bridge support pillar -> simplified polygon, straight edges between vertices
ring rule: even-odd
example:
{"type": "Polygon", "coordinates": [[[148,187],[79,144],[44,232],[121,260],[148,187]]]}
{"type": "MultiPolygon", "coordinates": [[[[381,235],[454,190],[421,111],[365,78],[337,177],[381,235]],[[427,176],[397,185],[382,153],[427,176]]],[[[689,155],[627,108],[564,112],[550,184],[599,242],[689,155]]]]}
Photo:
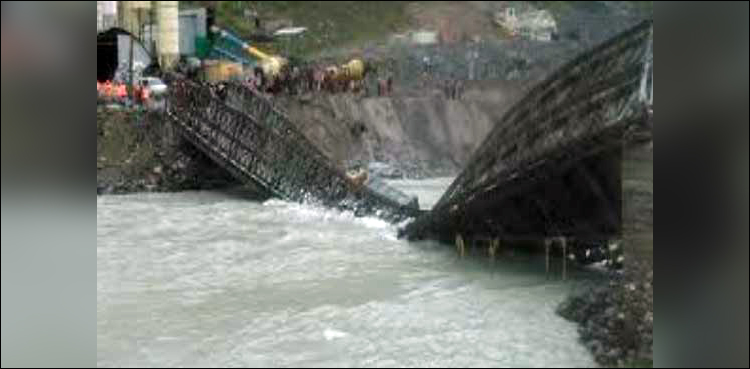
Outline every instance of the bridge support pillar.
{"type": "Polygon", "coordinates": [[[500,246],[500,242],[499,238],[495,238],[490,240],[489,249],[490,262],[494,265],[498,251],[500,246]]]}
{"type": "Polygon", "coordinates": [[[566,238],[562,237],[560,240],[562,245],[563,255],[562,260],[562,280],[565,281],[567,280],[567,245],[566,238]]]}
{"type": "Polygon", "coordinates": [[[459,257],[463,259],[465,255],[465,243],[461,235],[457,234],[456,236],[455,243],[459,257]]]}
{"type": "Polygon", "coordinates": [[[624,155],[622,169],[622,231],[623,251],[630,260],[635,260],[653,265],[653,145],[651,141],[628,145],[624,149],[624,155]]]}
{"type": "Polygon", "coordinates": [[[567,280],[567,239],[564,237],[555,237],[553,238],[547,238],[544,240],[545,248],[545,276],[549,281],[550,265],[550,254],[551,248],[555,242],[559,243],[562,250],[562,279],[563,281],[567,280]]]}
{"type": "Polygon", "coordinates": [[[550,261],[550,254],[549,256],[550,251],[551,239],[545,239],[545,273],[546,279],[549,279],[550,261]]]}

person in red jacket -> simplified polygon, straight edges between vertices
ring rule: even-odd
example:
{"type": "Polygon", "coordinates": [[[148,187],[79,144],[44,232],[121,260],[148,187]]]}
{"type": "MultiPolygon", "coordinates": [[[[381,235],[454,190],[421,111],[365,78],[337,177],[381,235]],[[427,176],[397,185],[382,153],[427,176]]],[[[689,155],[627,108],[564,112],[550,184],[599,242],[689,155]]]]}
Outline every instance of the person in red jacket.
{"type": "Polygon", "coordinates": [[[127,92],[127,88],[125,84],[118,84],[116,90],[117,98],[119,102],[124,103],[127,98],[128,94],[127,92]]]}

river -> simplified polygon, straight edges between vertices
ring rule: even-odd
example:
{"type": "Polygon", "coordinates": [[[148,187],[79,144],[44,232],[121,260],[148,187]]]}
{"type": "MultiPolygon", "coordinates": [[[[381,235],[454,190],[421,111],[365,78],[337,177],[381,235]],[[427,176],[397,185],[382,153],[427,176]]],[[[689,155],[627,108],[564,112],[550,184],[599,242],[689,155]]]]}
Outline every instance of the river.
{"type": "MultiPolygon", "coordinates": [[[[578,282],[546,281],[543,259],[525,256],[502,258],[493,266],[481,258],[458,259],[453,249],[431,242],[409,243],[396,238],[396,227],[374,218],[356,218],[349,214],[273,200],[262,203],[249,202],[226,194],[209,192],[97,196],[97,366],[280,367],[298,366],[333,367],[356,366],[486,367],[509,366],[540,367],[586,367],[595,365],[589,353],[577,340],[576,326],[555,315],[554,308],[578,282]]],[[[396,181],[393,185],[418,196],[423,207],[429,207],[449,185],[449,178],[423,181],[396,181]]]]}

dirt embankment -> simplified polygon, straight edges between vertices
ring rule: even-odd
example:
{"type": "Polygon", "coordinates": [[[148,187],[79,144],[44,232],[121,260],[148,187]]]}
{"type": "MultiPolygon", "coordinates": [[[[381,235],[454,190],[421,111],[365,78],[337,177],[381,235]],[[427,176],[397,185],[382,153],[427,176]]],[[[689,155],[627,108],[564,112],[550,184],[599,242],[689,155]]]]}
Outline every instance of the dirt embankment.
{"type": "Polygon", "coordinates": [[[441,91],[428,90],[421,96],[399,96],[359,98],[351,94],[323,95],[308,99],[288,98],[277,100],[302,131],[342,168],[373,162],[383,162],[401,170],[407,177],[419,178],[457,174],[467,163],[471,154],[480,144],[505,111],[521,96],[522,88],[518,83],[494,81],[486,81],[468,84],[461,99],[455,100],[446,99],[441,91]]]}
{"type": "MultiPolygon", "coordinates": [[[[467,162],[472,152],[481,142],[502,115],[521,94],[519,85],[507,82],[485,82],[468,85],[460,100],[447,100],[440,91],[427,90],[423,96],[402,96],[359,98],[349,94],[321,95],[311,99],[289,98],[278,98],[277,103],[318,147],[343,169],[356,165],[366,165],[372,162],[388,163],[410,178],[419,178],[457,174],[467,162]]],[[[237,187],[241,184],[200,152],[178,136],[160,113],[100,109],[97,113],[97,194],[107,194],[195,190],[237,187]]]]}
{"type": "Polygon", "coordinates": [[[100,108],[97,112],[97,194],[117,194],[139,192],[159,192],[224,188],[239,185],[236,181],[223,170],[215,165],[204,155],[177,137],[160,113],[153,113],[106,109],[100,108]]]}

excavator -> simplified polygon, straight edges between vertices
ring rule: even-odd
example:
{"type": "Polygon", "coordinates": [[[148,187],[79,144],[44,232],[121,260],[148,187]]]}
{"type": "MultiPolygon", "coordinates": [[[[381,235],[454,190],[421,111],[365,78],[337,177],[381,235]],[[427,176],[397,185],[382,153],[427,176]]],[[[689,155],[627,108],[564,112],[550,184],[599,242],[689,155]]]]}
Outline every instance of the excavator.
{"type": "Polygon", "coordinates": [[[215,38],[213,50],[225,57],[243,64],[255,64],[262,69],[264,76],[269,79],[275,79],[279,77],[283,69],[289,64],[286,58],[276,55],[270,55],[249,44],[233,34],[216,26],[212,26],[211,31],[215,38]],[[253,57],[255,61],[250,60],[245,57],[246,53],[253,57]]]}
{"type": "MultiPolygon", "coordinates": [[[[278,55],[272,55],[262,51],[230,32],[214,25],[210,29],[213,35],[213,49],[219,57],[226,58],[245,65],[254,65],[262,71],[264,78],[268,81],[277,81],[289,77],[284,74],[291,70],[289,59],[278,55]]],[[[360,59],[355,58],[342,65],[332,65],[324,68],[324,74],[325,84],[336,84],[345,85],[352,81],[357,82],[363,80],[367,71],[365,62],[360,59]]],[[[308,73],[296,73],[296,78],[302,78],[308,73]]]]}
{"type": "Polygon", "coordinates": [[[340,82],[357,81],[363,79],[365,74],[365,63],[359,59],[352,59],[352,60],[340,66],[330,66],[326,69],[327,77],[334,81],[340,82]]]}

